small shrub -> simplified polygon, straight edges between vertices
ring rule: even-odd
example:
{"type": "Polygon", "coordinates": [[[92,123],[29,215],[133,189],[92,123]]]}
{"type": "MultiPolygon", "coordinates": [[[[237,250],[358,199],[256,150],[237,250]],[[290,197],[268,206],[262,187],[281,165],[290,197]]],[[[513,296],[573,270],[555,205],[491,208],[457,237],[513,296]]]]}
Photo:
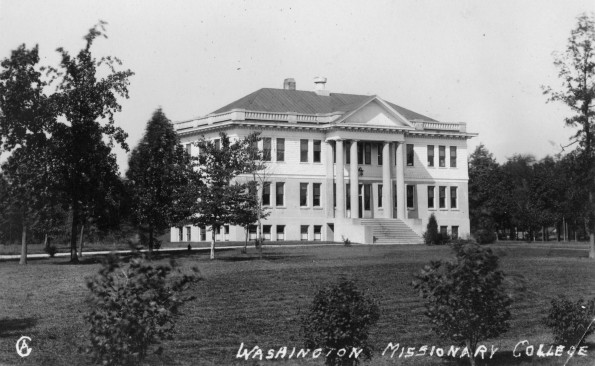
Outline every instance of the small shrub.
{"type": "Polygon", "coordinates": [[[424,240],[425,244],[438,244],[439,242],[439,238],[438,225],[435,217],[434,214],[431,214],[426,228],[426,232],[424,234],[424,240]]]}
{"type": "Polygon", "coordinates": [[[492,230],[484,229],[478,229],[473,235],[478,244],[490,244],[495,242],[496,238],[496,234],[492,230]]]}
{"type": "Polygon", "coordinates": [[[545,324],[552,330],[555,342],[559,344],[568,345],[577,345],[577,343],[583,343],[587,337],[595,331],[595,328],[592,323],[595,316],[595,299],[588,301],[581,299],[574,303],[562,295],[552,300],[548,315],[545,319],[545,324]]]}
{"type": "Polygon", "coordinates": [[[196,274],[183,274],[178,270],[174,277],[172,271],[176,264],[154,266],[139,256],[132,259],[129,265],[123,264],[117,256],[109,256],[104,262],[98,274],[87,280],[87,286],[91,292],[92,311],[85,318],[90,324],[90,336],[91,346],[88,352],[92,354],[94,360],[105,365],[137,365],[144,359],[150,346],[170,337],[174,328],[175,315],[179,306],[191,298],[183,298],[179,295],[185,288],[187,284],[197,279],[196,274]]]}
{"type": "Polygon", "coordinates": [[[51,257],[49,258],[53,258],[57,252],[57,248],[55,246],[51,245],[45,248],[44,247],[44,251],[51,257]]]}
{"type": "Polygon", "coordinates": [[[342,240],[345,246],[350,246],[351,244],[350,240],[349,239],[349,238],[342,236],[342,240]]]}
{"type": "Polygon", "coordinates": [[[362,350],[360,357],[367,359],[371,358],[372,349],[368,342],[368,336],[371,328],[379,320],[379,307],[375,301],[357,289],[356,284],[350,280],[342,279],[337,283],[328,285],[320,290],[316,295],[308,312],[302,316],[302,331],[304,335],[306,348],[324,348],[326,357],[325,365],[358,365],[360,358],[349,357],[353,346],[362,350]],[[346,354],[341,358],[337,351],[343,348],[347,350],[346,354]]]}

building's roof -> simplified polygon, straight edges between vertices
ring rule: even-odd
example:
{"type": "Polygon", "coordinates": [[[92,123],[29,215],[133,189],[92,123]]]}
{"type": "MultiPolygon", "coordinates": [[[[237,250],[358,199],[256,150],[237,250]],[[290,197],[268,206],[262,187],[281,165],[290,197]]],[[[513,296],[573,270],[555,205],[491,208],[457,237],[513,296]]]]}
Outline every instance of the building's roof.
{"type": "MultiPolygon", "coordinates": [[[[235,101],[211,113],[216,114],[228,112],[234,109],[243,109],[249,111],[255,111],[279,113],[294,112],[300,114],[325,114],[335,112],[349,112],[359,107],[372,96],[350,94],[332,93],[328,96],[320,95],[313,91],[291,90],[267,88],[262,88],[235,101]]],[[[435,121],[431,118],[412,111],[389,102],[387,102],[390,106],[407,119],[412,120],[435,121]]]]}

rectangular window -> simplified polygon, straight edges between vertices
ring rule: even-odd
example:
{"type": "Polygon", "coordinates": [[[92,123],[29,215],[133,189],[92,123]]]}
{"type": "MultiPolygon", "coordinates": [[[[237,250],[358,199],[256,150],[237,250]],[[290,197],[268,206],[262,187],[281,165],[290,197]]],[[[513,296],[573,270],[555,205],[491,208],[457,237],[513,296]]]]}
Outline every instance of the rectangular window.
{"type": "Polygon", "coordinates": [[[276,227],[277,241],[284,241],[285,239],[285,225],[277,225],[276,227]]]}
{"type": "Polygon", "coordinates": [[[300,183],[300,205],[301,207],[305,207],[308,206],[308,183],[300,183]]]}
{"type": "Polygon", "coordinates": [[[445,226],[440,226],[440,233],[442,236],[446,236],[448,234],[447,232],[447,228],[449,227],[445,226]]]}
{"type": "Polygon", "coordinates": [[[357,142],[357,148],[358,164],[363,164],[363,146],[361,142],[357,142]]]}
{"type": "Polygon", "coordinates": [[[263,160],[266,161],[271,161],[271,138],[263,138],[263,160]]]}
{"type": "Polygon", "coordinates": [[[271,238],[271,225],[263,225],[263,238],[266,240],[270,240],[271,238]]]}
{"type": "Polygon", "coordinates": [[[257,226],[255,225],[250,225],[248,230],[249,232],[249,240],[253,240],[257,239],[257,226]]]}
{"type": "Polygon", "coordinates": [[[322,226],[315,225],[314,228],[314,241],[321,241],[321,230],[322,226]]]}
{"type": "Polygon", "coordinates": [[[457,187],[450,187],[450,198],[451,208],[456,209],[457,207],[457,187]]]}
{"type": "Polygon", "coordinates": [[[276,150],[277,148],[276,155],[276,161],[279,162],[283,162],[285,157],[285,139],[283,138],[277,138],[276,141],[276,150]]]}
{"type": "Polygon", "coordinates": [[[444,186],[439,186],[439,208],[446,208],[446,187],[444,186]]]}
{"type": "Polygon", "coordinates": [[[215,233],[215,241],[221,241],[221,227],[217,227],[215,233]]]}
{"type": "Polygon", "coordinates": [[[383,157],[383,145],[379,143],[378,145],[377,143],[377,150],[378,148],[377,155],[377,165],[381,166],[382,165],[383,157]]]}
{"type": "Polygon", "coordinates": [[[206,241],[206,228],[207,227],[203,226],[199,228],[200,232],[200,241],[206,241]]]}
{"type": "Polygon", "coordinates": [[[457,226],[452,226],[451,229],[451,238],[454,239],[458,239],[459,235],[459,227],[457,226]]]}
{"type": "Polygon", "coordinates": [[[351,201],[350,188],[350,184],[346,184],[345,197],[346,206],[346,210],[350,210],[351,208],[351,201]]]}
{"type": "Polygon", "coordinates": [[[309,140],[305,139],[300,139],[300,162],[308,162],[308,148],[309,140]]]}
{"type": "Polygon", "coordinates": [[[435,192],[435,187],[433,186],[428,186],[428,208],[434,208],[435,206],[434,202],[435,198],[434,196],[435,192]]]}
{"type": "Polygon", "coordinates": [[[366,165],[370,165],[371,163],[371,143],[366,143],[364,144],[365,152],[365,163],[366,165]]]}
{"type": "Polygon", "coordinates": [[[396,208],[397,208],[397,188],[396,183],[393,183],[393,207],[396,208]]]}
{"type": "Polygon", "coordinates": [[[427,148],[427,155],[428,167],[434,167],[434,145],[428,145],[427,148]]]}
{"type": "Polygon", "coordinates": [[[411,185],[407,185],[407,208],[413,209],[414,207],[414,196],[415,186],[411,185]]]}
{"type": "Polygon", "coordinates": [[[344,149],[345,157],[344,162],[345,160],[345,164],[349,164],[351,163],[350,159],[351,157],[350,150],[348,149],[344,149]]]}
{"type": "Polygon", "coordinates": [[[271,203],[270,196],[271,198],[271,183],[269,182],[264,182],[263,184],[262,197],[262,202],[263,206],[269,206],[271,203]]]}
{"type": "Polygon", "coordinates": [[[186,152],[190,155],[191,155],[191,148],[192,144],[186,144],[185,147],[186,152]]]}
{"type": "Polygon", "coordinates": [[[322,162],[321,161],[321,140],[313,140],[313,162],[318,163],[322,162]]]}
{"type": "Polygon", "coordinates": [[[456,167],[457,165],[456,160],[457,162],[457,150],[456,146],[451,146],[450,149],[450,167],[456,167]]]}
{"type": "Polygon", "coordinates": [[[439,146],[439,167],[445,167],[445,146],[439,146]]]}
{"type": "Polygon", "coordinates": [[[221,142],[220,139],[216,139],[215,138],[214,143],[216,149],[220,149],[221,142]]]}
{"type": "Polygon", "coordinates": [[[309,226],[307,225],[301,225],[300,232],[300,237],[301,241],[307,241],[308,239],[308,234],[309,226]]]}
{"type": "Polygon", "coordinates": [[[407,166],[414,166],[414,145],[412,144],[407,144],[406,147],[406,162],[407,166]]]}
{"type": "Polygon", "coordinates": [[[370,210],[371,208],[371,184],[364,184],[364,210],[370,210]]]}
{"type": "Polygon", "coordinates": [[[380,183],[378,186],[378,207],[381,208],[383,203],[382,201],[383,197],[383,187],[380,183]]]}
{"type": "Polygon", "coordinates": [[[321,183],[313,183],[313,206],[316,207],[320,207],[321,205],[321,183]]]}
{"type": "Polygon", "coordinates": [[[333,208],[337,207],[336,206],[336,183],[333,183],[333,208]]]}
{"type": "Polygon", "coordinates": [[[184,228],[180,227],[178,229],[178,241],[180,242],[184,241],[183,238],[183,229],[184,228]]]}
{"type": "Polygon", "coordinates": [[[186,239],[189,243],[191,240],[191,227],[186,227],[186,239]]]}
{"type": "Polygon", "coordinates": [[[282,182],[277,182],[276,185],[276,206],[284,206],[284,183],[282,182]]]}
{"type": "Polygon", "coordinates": [[[225,225],[224,228],[224,239],[225,241],[229,241],[229,234],[230,228],[229,230],[229,225],[225,225]]]}

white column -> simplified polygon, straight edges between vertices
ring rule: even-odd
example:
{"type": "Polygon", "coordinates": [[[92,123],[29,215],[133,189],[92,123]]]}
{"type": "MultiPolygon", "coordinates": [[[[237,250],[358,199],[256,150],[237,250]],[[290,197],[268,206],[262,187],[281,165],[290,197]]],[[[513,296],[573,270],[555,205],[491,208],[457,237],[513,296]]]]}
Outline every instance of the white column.
{"type": "Polygon", "coordinates": [[[333,186],[334,182],[333,171],[334,164],[333,159],[333,146],[330,141],[326,141],[325,146],[325,159],[326,169],[325,198],[325,202],[326,218],[333,218],[335,213],[334,211],[333,198],[333,186]]]}
{"type": "Polygon", "coordinates": [[[351,218],[359,218],[359,193],[358,195],[359,187],[359,183],[358,179],[359,175],[358,168],[358,153],[357,149],[358,141],[356,140],[352,140],[350,150],[350,198],[351,214],[351,218]]]}
{"type": "Polygon", "coordinates": [[[397,210],[397,218],[404,220],[406,219],[406,201],[404,177],[404,143],[402,142],[396,146],[396,176],[397,210]]]}
{"type": "Polygon", "coordinates": [[[338,139],[336,142],[336,162],[335,166],[336,186],[336,218],[345,218],[345,194],[344,171],[344,161],[343,140],[338,139]]]}
{"type": "Polygon", "coordinates": [[[391,169],[390,148],[390,142],[386,141],[383,143],[382,158],[383,187],[382,194],[382,200],[384,215],[385,218],[392,218],[393,211],[392,196],[392,182],[390,174],[391,169]]]}

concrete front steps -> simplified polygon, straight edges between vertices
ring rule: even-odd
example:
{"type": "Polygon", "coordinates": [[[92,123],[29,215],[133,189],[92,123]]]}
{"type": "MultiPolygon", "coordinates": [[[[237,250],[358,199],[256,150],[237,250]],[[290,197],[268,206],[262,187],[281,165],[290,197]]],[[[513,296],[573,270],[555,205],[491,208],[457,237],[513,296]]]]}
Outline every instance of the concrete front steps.
{"type": "Polygon", "coordinates": [[[360,219],[361,225],[373,227],[374,244],[423,244],[423,239],[406,224],[402,220],[398,219],[375,218],[371,219],[360,219]]]}

